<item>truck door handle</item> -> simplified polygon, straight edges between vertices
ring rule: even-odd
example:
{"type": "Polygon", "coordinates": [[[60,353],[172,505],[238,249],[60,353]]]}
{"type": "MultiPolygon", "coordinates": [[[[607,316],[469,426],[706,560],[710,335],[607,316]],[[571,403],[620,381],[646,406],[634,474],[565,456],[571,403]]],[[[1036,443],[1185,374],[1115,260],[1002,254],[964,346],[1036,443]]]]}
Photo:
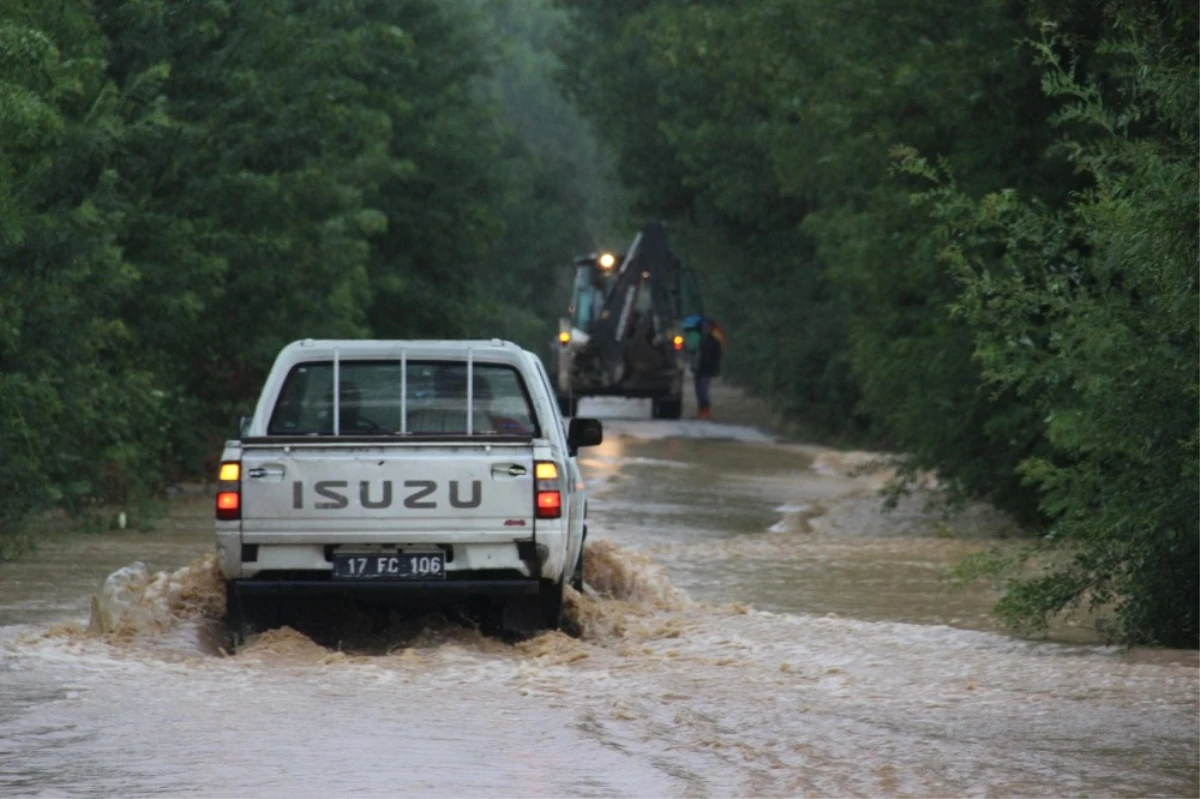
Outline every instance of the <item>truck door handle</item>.
{"type": "Polygon", "coordinates": [[[494,477],[519,477],[527,474],[527,469],[523,466],[519,464],[509,464],[505,465],[499,464],[493,466],[491,472],[494,477]]]}
{"type": "Polygon", "coordinates": [[[281,481],[284,477],[287,469],[282,465],[268,464],[267,466],[253,467],[246,471],[246,476],[251,479],[268,479],[274,481],[281,481]]]}

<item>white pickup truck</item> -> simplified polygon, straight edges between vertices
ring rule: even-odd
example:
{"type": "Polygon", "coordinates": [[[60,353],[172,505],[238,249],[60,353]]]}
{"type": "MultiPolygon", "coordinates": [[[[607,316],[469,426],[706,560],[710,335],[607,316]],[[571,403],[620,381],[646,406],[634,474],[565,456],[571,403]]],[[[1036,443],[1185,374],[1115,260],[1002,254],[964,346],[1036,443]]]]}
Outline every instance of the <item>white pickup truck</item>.
{"type": "Polygon", "coordinates": [[[278,356],[252,416],[243,420],[241,439],[226,442],[220,466],[215,525],[219,565],[226,580],[229,628],[237,641],[252,629],[273,626],[290,597],[347,596],[388,602],[474,600],[495,612],[493,623],[506,629],[557,628],[561,620],[564,584],[581,581],[586,497],[575,457],[578,448],[601,443],[603,429],[597,420],[576,418],[565,424],[547,374],[536,356],[506,341],[444,341],[304,340],[287,345],[278,356]]]}

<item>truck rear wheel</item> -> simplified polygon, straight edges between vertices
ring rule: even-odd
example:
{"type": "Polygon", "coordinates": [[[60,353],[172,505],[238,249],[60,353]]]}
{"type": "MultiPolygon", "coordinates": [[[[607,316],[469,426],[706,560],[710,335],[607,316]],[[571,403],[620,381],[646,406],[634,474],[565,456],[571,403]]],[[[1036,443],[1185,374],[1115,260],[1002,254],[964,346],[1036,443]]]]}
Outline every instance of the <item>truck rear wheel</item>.
{"type": "Polygon", "coordinates": [[[581,546],[576,565],[571,577],[571,586],[577,591],[583,593],[585,547],[587,536],[587,525],[583,527],[581,546]]]}
{"type": "Polygon", "coordinates": [[[227,638],[231,648],[235,649],[244,644],[247,638],[255,632],[253,621],[253,614],[248,606],[248,602],[236,590],[232,582],[227,580],[225,587],[226,591],[226,604],[225,625],[227,638]]]}
{"type": "Polygon", "coordinates": [[[531,637],[542,631],[553,631],[561,629],[564,594],[564,583],[542,580],[537,596],[526,596],[508,600],[504,605],[501,615],[500,628],[504,635],[519,638],[531,637]]]}
{"type": "Polygon", "coordinates": [[[271,596],[245,596],[237,591],[232,581],[226,581],[226,606],[225,623],[227,638],[234,649],[242,645],[251,636],[283,625],[282,607],[278,598],[271,596]]]}
{"type": "Polygon", "coordinates": [[[558,631],[562,625],[562,619],[564,599],[564,585],[563,581],[553,582],[543,581],[538,598],[538,602],[541,619],[542,628],[549,631],[558,631]]]}

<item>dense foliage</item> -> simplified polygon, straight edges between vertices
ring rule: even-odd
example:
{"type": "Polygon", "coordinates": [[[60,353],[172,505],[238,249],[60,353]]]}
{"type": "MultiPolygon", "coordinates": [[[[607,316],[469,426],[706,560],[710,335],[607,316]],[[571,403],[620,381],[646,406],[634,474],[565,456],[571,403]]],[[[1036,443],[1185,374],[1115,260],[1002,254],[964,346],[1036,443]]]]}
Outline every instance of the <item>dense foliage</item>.
{"type": "Polygon", "coordinates": [[[22,520],[47,509],[82,510],[102,502],[130,503],[199,473],[256,395],[263,374],[282,343],[306,336],[509,336],[538,349],[547,346],[554,320],[545,307],[573,252],[590,248],[593,230],[606,224],[605,186],[594,138],[552,83],[557,60],[550,50],[565,16],[545,3],[514,0],[208,0],[180,3],[149,0],[11,0],[0,7],[0,515],[0,556],[14,549],[22,520]]]}
{"type": "Polygon", "coordinates": [[[566,87],[615,151],[619,173],[641,212],[668,215],[710,288],[709,301],[731,334],[732,366],[742,380],[829,433],[875,436],[910,454],[910,470],[935,470],[960,495],[990,499],[1042,533],[1034,561],[993,560],[992,568],[1012,576],[1000,610],[1016,625],[1037,628],[1051,615],[1080,601],[1114,605],[1118,640],[1195,645],[1200,594],[1197,393],[1197,11],[1194,4],[1081,0],[881,3],[876,0],[629,0],[561,0],[577,21],[564,47],[566,87]]]}

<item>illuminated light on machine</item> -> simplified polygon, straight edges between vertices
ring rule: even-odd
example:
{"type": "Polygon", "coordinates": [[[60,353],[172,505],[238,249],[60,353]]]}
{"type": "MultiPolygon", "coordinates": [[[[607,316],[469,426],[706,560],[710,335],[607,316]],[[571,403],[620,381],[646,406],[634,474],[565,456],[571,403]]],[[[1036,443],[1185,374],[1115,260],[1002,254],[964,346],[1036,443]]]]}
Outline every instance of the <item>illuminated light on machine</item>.
{"type": "Polygon", "coordinates": [[[537,518],[559,518],[561,515],[561,494],[557,491],[540,491],[537,495],[537,518]]]}
{"type": "Polygon", "coordinates": [[[674,351],[680,351],[683,349],[684,341],[683,336],[679,335],[675,335],[672,340],[674,351]]]}
{"type": "Polygon", "coordinates": [[[535,514],[538,519],[553,519],[560,518],[562,514],[562,501],[558,467],[554,462],[540,461],[535,463],[535,514]]]}
{"type": "Polygon", "coordinates": [[[216,519],[224,521],[237,520],[241,518],[241,509],[240,500],[241,486],[240,482],[241,466],[239,461],[221,462],[219,473],[218,491],[216,495],[216,519]]]}
{"type": "Polygon", "coordinates": [[[565,345],[569,343],[571,339],[571,335],[568,331],[564,331],[559,333],[558,338],[560,344],[565,345]]]}
{"type": "Polygon", "coordinates": [[[615,265],[616,261],[615,256],[611,253],[606,252],[601,254],[597,260],[600,267],[604,269],[610,269],[615,265]]]}

